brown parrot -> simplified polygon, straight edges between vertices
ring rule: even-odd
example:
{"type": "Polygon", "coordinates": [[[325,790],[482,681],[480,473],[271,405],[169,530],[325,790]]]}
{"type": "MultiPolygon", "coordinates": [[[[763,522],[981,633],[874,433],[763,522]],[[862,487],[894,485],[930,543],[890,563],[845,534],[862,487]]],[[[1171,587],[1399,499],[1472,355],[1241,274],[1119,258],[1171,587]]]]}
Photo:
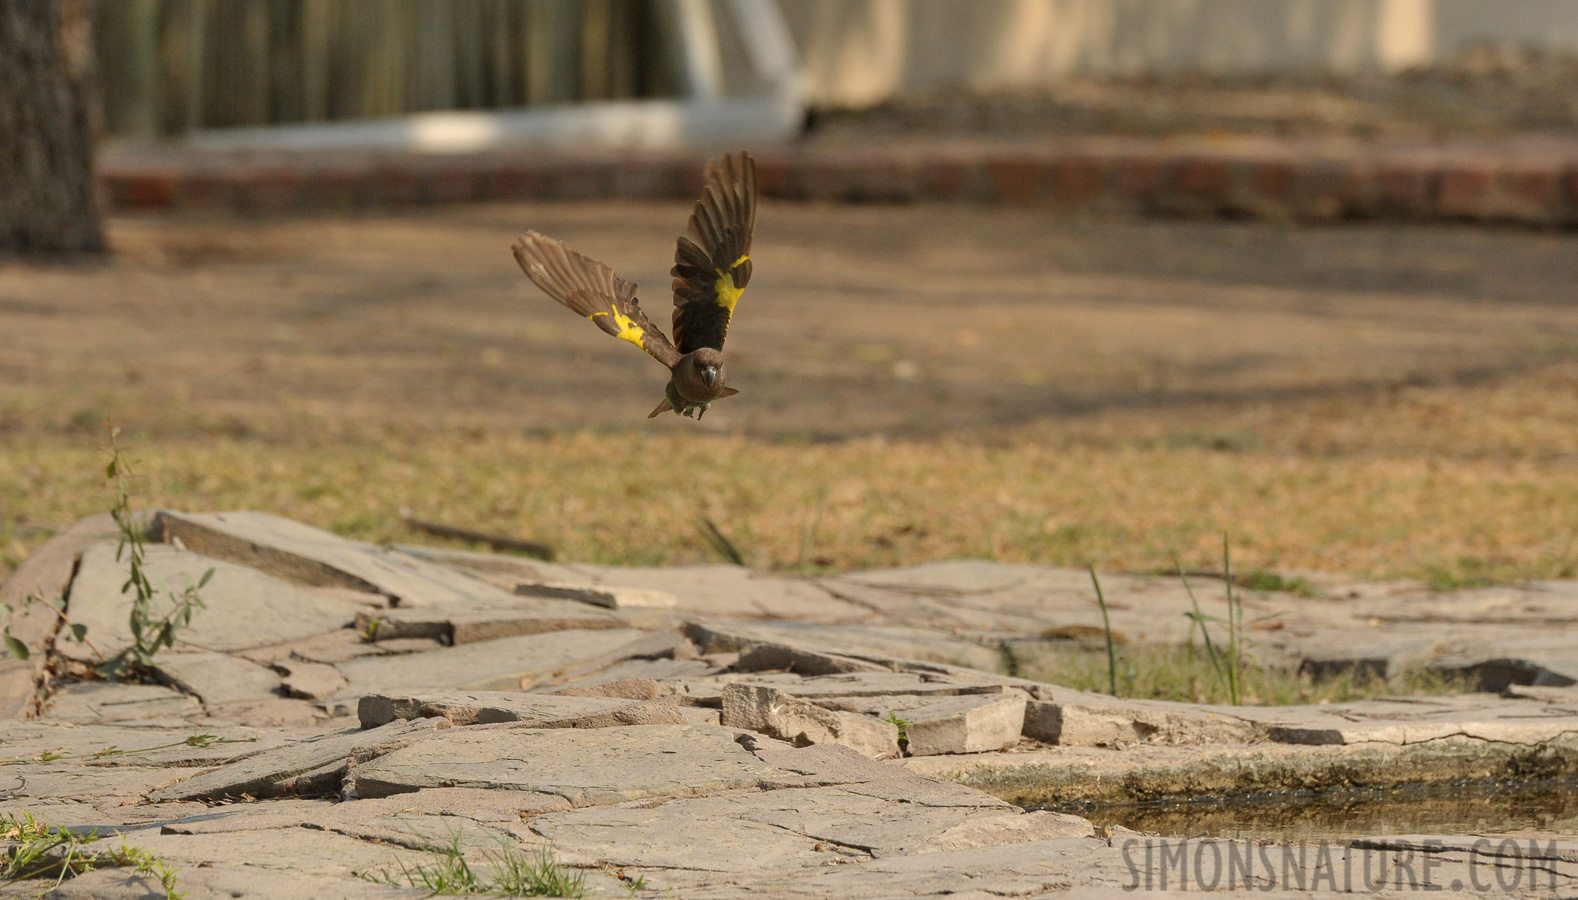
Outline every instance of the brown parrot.
{"type": "Polygon", "coordinates": [[[673,342],[648,320],[636,297],[637,285],[619,278],[609,267],[535,231],[529,231],[513,244],[514,254],[525,274],[545,293],[614,336],[635,344],[671,370],[664,399],[648,417],[670,410],[699,420],[713,401],[739,393],[726,385],[722,350],[734,309],[751,275],[750,245],[755,222],[757,193],[753,159],[743,152],[707,163],[704,190],[691,215],[686,233],[679,237],[673,270],[673,342]]]}

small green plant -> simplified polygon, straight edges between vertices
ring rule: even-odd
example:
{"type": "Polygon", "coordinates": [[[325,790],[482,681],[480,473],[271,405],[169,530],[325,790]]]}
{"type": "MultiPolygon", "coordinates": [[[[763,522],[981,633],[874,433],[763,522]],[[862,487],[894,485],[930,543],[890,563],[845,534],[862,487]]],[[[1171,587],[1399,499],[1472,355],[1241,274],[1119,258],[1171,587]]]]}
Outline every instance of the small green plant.
{"type": "Polygon", "coordinates": [[[1235,595],[1228,534],[1223,533],[1223,552],[1224,582],[1227,596],[1229,644],[1227,652],[1226,667],[1230,696],[1232,705],[1241,705],[1243,678],[1242,596],[1235,595]]]}
{"type": "Polygon", "coordinates": [[[367,622],[360,636],[363,643],[376,643],[378,634],[382,626],[383,620],[377,617],[372,617],[367,622]]]}
{"type": "Polygon", "coordinates": [[[99,853],[96,846],[101,839],[96,831],[79,833],[66,829],[51,828],[46,821],[34,819],[27,811],[14,815],[0,815],[0,840],[8,845],[0,862],[0,882],[9,883],[25,880],[52,880],[56,888],[67,879],[98,868],[111,867],[129,867],[136,873],[158,877],[167,900],[179,900],[186,895],[176,891],[177,871],[161,858],[145,849],[130,846],[123,836],[121,846],[99,853]]]}
{"type": "Polygon", "coordinates": [[[890,711],[885,720],[896,726],[898,733],[897,742],[900,749],[901,753],[908,753],[908,729],[910,722],[897,716],[896,712],[890,711]]]}
{"type": "Polygon", "coordinates": [[[628,896],[633,897],[640,891],[646,889],[648,885],[643,874],[632,879],[625,875],[623,871],[620,871],[618,876],[628,893],[628,896]]]}
{"type": "MultiPolygon", "coordinates": [[[[1111,695],[1117,696],[1117,661],[1115,652],[1113,631],[1111,626],[1108,608],[1098,579],[1093,566],[1087,566],[1090,575],[1095,589],[1103,620],[1103,627],[1108,664],[1108,690],[1111,695]]],[[[1128,678],[1132,686],[1134,677],[1128,678]]]]}
{"type": "MultiPolygon", "coordinates": [[[[119,428],[110,428],[110,459],[106,468],[106,478],[114,485],[115,501],[110,513],[119,532],[116,559],[128,561],[130,575],[121,590],[134,592],[128,621],[133,643],[94,667],[97,674],[111,681],[146,676],[159,651],[173,646],[179,630],[188,626],[196,612],[206,607],[199,593],[213,576],[214,570],[209,568],[195,585],[189,585],[179,593],[166,589],[165,594],[170,603],[170,610],[161,617],[155,615],[153,605],[158,596],[145,571],[145,529],[132,510],[128,488],[131,468],[118,442],[119,428]]],[[[82,629],[78,639],[86,638],[86,630],[82,629]]]]}
{"type": "Polygon", "coordinates": [[[585,895],[584,874],[569,872],[557,862],[545,847],[532,857],[500,837],[498,850],[482,852],[483,865],[474,867],[465,859],[462,835],[457,831],[452,834],[450,844],[433,854],[433,861],[410,866],[398,861],[399,875],[386,870],[375,873],[360,873],[364,879],[387,885],[418,888],[439,895],[485,894],[512,897],[543,897],[580,898],[585,895]]]}

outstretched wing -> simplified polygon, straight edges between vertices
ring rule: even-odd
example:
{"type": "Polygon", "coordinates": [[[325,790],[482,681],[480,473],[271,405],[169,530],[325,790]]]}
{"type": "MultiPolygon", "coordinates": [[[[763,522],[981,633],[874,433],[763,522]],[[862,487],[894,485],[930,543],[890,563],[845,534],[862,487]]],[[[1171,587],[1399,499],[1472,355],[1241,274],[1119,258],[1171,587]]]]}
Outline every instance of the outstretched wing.
{"type": "Polygon", "coordinates": [[[635,344],[670,369],[679,361],[681,354],[661,331],[651,324],[636,298],[637,285],[619,278],[608,266],[574,251],[561,242],[534,231],[529,231],[513,244],[514,254],[523,271],[543,291],[569,308],[592,321],[609,334],[635,344]]]}
{"type": "Polygon", "coordinates": [[[689,353],[702,347],[722,349],[735,306],[750,278],[752,266],[749,254],[756,213],[757,191],[753,159],[744,152],[707,163],[704,190],[690,218],[686,234],[679,238],[672,273],[675,310],[673,319],[674,339],[681,353],[689,353]]]}

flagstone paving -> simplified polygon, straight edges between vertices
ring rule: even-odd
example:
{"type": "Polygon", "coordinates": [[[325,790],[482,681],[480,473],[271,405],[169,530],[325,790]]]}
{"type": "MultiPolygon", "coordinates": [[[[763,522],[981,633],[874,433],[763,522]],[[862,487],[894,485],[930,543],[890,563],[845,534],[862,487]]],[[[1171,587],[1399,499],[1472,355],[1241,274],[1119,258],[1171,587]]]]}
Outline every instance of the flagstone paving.
{"type": "MultiPolygon", "coordinates": [[[[662,570],[560,565],[364,545],[262,513],[162,514],[147,569],[175,590],[200,582],[208,606],[154,664],[148,684],[84,680],[85,665],[129,643],[113,539],[98,519],[67,532],[23,563],[0,593],[32,592],[48,603],[14,613],[11,630],[32,652],[0,666],[0,814],[30,813],[56,827],[110,832],[178,868],[178,888],[192,897],[407,897],[426,893],[368,881],[430,861],[457,841],[468,862],[486,868],[504,848],[550,856],[582,878],[588,896],[786,897],[1117,896],[1135,886],[1189,891],[1224,887],[1201,877],[1155,885],[1163,839],[1016,806],[1578,775],[1578,581],[1436,594],[1413,585],[1335,590],[1319,601],[1276,592],[1246,592],[1247,616],[1274,616],[1282,626],[1256,635],[1266,655],[1286,665],[1335,668],[1432,664],[1477,675],[1490,692],[1303,707],[1231,707],[1118,699],[1003,675],[1017,644],[1063,640],[1101,626],[1084,572],[962,561],[828,578],[786,578],[725,566],[662,570]],[[61,621],[88,625],[87,642],[71,641],[61,621]]],[[[1353,841],[1322,862],[1291,846],[1240,841],[1195,842],[1188,853],[1254,856],[1258,880],[1234,888],[1324,895],[1352,884],[1335,867],[1391,855],[1387,892],[1410,894],[1421,876],[1397,874],[1399,854],[1428,863],[1432,883],[1463,894],[1490,878],[1505,893],[1534,896],[1578,890],[1578,852],[1553,838],[1517,855],[1463,838],[1390,837],[1353,841]]],[[[1115,575],[1104,579],[1114,627],[1129,641],[1176,642],[1187,638],[1189,597],[1169,579],[1115,575]]],[[[162,897],[157,878],[113,866],[65,881],[52,897],[162,897]]],[[[36,894],[48,884],[6,886],[0,896],[36,894]]]]}

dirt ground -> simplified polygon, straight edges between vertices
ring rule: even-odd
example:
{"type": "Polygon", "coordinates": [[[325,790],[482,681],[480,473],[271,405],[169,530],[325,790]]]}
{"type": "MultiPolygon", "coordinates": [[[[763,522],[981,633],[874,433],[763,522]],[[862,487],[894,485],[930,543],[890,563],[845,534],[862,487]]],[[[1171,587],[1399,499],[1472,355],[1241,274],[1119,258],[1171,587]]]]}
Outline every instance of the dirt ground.
{"type": "Polygon", "coordinates": [[[541,296],[514,266],[508,243],[528,226],[565,238],[643,286],[646,309],[666,325],[673,239],[688,212],[683,204],[597,203],[449,207],[408,213],[257,220],[123,217],[112,221],[113,261],[62,269],[7,263],[0,277],[0,573],[73,518],[104,506],[93,473],[107,415],[123,424],[146,465],[145,501],[196,507],[256,506],[373,539],[412,539],[402,513],[554,540],[568,557],[666,563],[711,558],[693,522],[711,516],[761,565],[850,567],[969,555],[1152,569],[1175,553],[1209,561],[1229,529],[1250,564],[1462,580],[1559,576],[1577,563],[1578,476],[1569,471],[1578,427],[1578,234],[1442,226],[1295,228],[1255,223],[1074,219],[1039,210],[766,204],[753,253],[757,269],[729,340],[729,379],[742,395],[717,404],[704,421],[644,418],[661,395],[661,367],[541,296]]]}
{"type": "MultiPolygon", "coordinates": [[[[1256,224],[1073,220],[1035,211],[768,205],[754,249],[756,271],[728,343],[730,383],[743,391],[737,402],[719,402],[701,428],[774,437],[980,433],[981,429],[1141,412],[1158,417],[1207,401],[1217,406],[1352,395],[1395,385],[1480,380],[1578,357],[1578,236],[1444,227],[1295,229],[1256,224]]],[[[666,378],[658,365],[628,345],[612,340],[538,293],[513,264],[508,243],[527,226],[561,236],[642,285],[646,308],[666,326],[673,239],[687,212],[679,204],[486,205],[377,217],[243,221],[120,218],[110,229],[118,255],[109,265],[54,270],[12,264],[0,270],[1,427],[11,434],[98,425],[106,411],[167,433],[214,428],[273,437],[299,427],[442,423],[531,432],[595,427],[688,433],[698,426],[671,416],[645,423],[666,378]]]]}

